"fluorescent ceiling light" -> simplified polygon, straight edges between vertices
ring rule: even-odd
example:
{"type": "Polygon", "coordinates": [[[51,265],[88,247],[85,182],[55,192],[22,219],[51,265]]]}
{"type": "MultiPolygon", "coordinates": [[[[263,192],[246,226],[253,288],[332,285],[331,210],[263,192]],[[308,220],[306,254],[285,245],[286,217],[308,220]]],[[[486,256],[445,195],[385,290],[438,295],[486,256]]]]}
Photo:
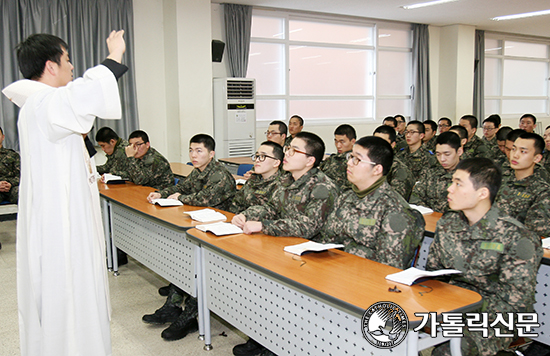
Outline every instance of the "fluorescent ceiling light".
{"type": "Polygon", "coordinates": [[[406,10],[420,8],[429,6],[438,5],[446,3],[458,1],[459,0],[437,0],[433,1],[408,5],[400,6],[404,9],[408,9],[406,10]]]}
{"type": "Polygon", "coordinates": [[[549,10],[545,10],[539,11],[520,14],[508,15],[504,16],[500,16],[492,18],[490,19],[495,21],[510,20],[524,18],[537,16],[548,15],[550,14],[550,8],[549,10]]]}

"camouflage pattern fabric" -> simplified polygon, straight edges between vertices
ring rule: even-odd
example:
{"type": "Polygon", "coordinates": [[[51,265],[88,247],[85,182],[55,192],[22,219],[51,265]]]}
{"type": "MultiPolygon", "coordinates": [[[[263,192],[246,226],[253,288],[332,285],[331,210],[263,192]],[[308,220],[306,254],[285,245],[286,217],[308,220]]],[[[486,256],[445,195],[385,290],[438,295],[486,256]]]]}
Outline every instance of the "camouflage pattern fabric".
{"type": "Polygon", "coordinates": [[[281,179],[280,183],[267,204],[260,206],[252,206],[243,212],[248,221],[261,221],[263,226],[262,232],[268,235],[277,236],[295,236],[310,239],[318,234],[333,206],[338,194],[338,189],[331,179],[317,168],[313,168],[295,181],[290,173],[286,173],[281,179]]]}
{"type": "Polygon", "coordinates": [[[408,201],[409,199],[415,183],[412,173],[406,164],[398,158],[394,156],[393,162],[390,171],[387,176],[387,180],[394,190],[401,195],[404,199],[408,201]]]}
{"type": "Polygon", "coordinates": [[[8,201],[11,203],[18,203],[18,194],[20,179],[20,155],[12,149],[8,149],[4,147],[0,147],[0,181],[5,181],[11,184],[11,188],[9,192],[4,192],[0,193],[0,201],[8,201]]]}
{"type": "Polygon", "coordinates": [[[117,142],[111,155],[106,155],[107,160],[105,164],[96,167],[99,174],[109,173],[120,176],[123,178],[128,178],[127,166],[128,162],[128,157],[126,156],[125,149],[129,144],[126,140],[119,138],[117,142]]]}
{"type": "Polygon", "coordinates": [[[347,160],[346,158],[347,152],[343,153],[330,155],[327,159],[323,160],[319,166],[319,169],[325,173],[329,178],[331,178],[336,185],[341,188],[343,186],[348,184],[347,175],[347,160]]]}
{"type": "MultiPolygon", "coordinates": [[[[538,163],[534,167],[533,175],[534,175],[550,184],[550,173],[544,168],[542,164],[538,163]]],[[[503,181],[510,179],[513,179],[509,177],[515,176],[515,171],[511,168],[510,163],[508,159],[505,160],[501,167],[503,181]]]]}
{"type": "Polygon", "coordinates": [[[252,174],[250,177],[240,190],[237,191],[228,210],[230,212],[237,214],[252,206],[265,204],[273,194],[273,193],[277,187],[283,171],[279,170],[276,173],[267,179],[265,179],[259,174],[252,174]]]}
{"type": "Polygon", "coordinates": [[[417,182],[421,177],[423,171],[436,164],[435,159],[431,153],[424,147],[422,146],[413,153],[411,153],[408,146],[403,148],[397,152],[397,158],[401,159],[409,168],[413,176],[414,181],[417,182]]]}
{"type": "Polygon", "coordinates": [[[128,177],[133,183],[146,186],[152,187],[156,189],[162,189],[174,185],[175,180],[169,163],[166,158],[154,149],[151,146],[144,156],[139,159],[132,157],[127,157],[127,167],[128,177]]]}
{"type": "Polygon", "coordinates": [[[235,180],[224,165],[214,160],[212,160],[202,172],[196,168],[190,173],[188,177],[179,181],[177,185],[165,189],[160,192],[163,199],[175,193],[180,193],[179,200],[186,204],[197,206],[208,206],[224,210],[228,210],[236,191],[236,185],[235,180]]]}
{"type": "Polygon", "coordinates": [[[474,135],[471,140],[468,141],[464,146],[464,152],[461,158],[464,159],[478,157],[483,157],[493,159],[492,151],[490,149],[485,143],[485,142],[476,135],[474,135]]]}
{"type": "Polygon", "coordinates": [[[428,141],[423,143],[423,145],[427,150],[431,152],[432,155],[436,154],[435,153],[436,143],[437,135],[435,135],[428,141]]]}
{"type": "Polygon", "coordinates": [[[447,188],[451,185],[453,175],[456,170],[449,171],[445,170],[439,163],[437,166],[429,168],[423,175],[421,179],[414,187],[409,202],[412,204],[428,207],[437,212],[443,213],[448,210],[447,193],[447,188]]]}
{"type": "Polygon", "coordinates": [[[540,163],[550,174],[550,151],[545,150],[543,153],[543,158],[540,163]]]}
{"type": "Polygon", "coordinates": [[[488,140],[484,137],[480,140],[483,142],[490,152],[490,157],[487,158],[496,159],[497,157],[501,157],[501,155],[507,156],[499,149],[497,140],[495,135],[492,140],[488,140]]]}
{"type": "MultiPolygon", "coordinates": [[[[447,282],[479,293],[484,298],[480,312],[488,312],[491,322],[495,319],[495,312],[532,312],[535,299],[536,276],[543,253],[540,238],[528,230],[517,220],[507,216],[494,205],[481,220],[471,226],[462,212],[450,210],[438,221],[434,240],[430,248],[426,270],[457,269],[464,273],[443,277],[447,282]]],[[[493,328],[489,328],[489,338],[482,338],[482,334],[477,332],[465,332],[465,336],[462,340],[462,355],[472,355],[493,356],[500,350],[506,349],[513,339],[495,337],[493,328]]],[[[436,348],[432,355],[450,355],[448,343],[436,348]]]]}
{"type": "Polygon", "coordinates": [[[419,245],[423,237],[425,224],[423,217],[419,212],[410,208],[408,204],[399,194],[394,191],[388,183],[384,182],[381,186],[361,199],[352,189],[346,189],[339,197],[321,232],[321,241],[339,243],[344,244],[346,252],[381,263],[402,269],[410,267],[416,249],[419,245]]]}

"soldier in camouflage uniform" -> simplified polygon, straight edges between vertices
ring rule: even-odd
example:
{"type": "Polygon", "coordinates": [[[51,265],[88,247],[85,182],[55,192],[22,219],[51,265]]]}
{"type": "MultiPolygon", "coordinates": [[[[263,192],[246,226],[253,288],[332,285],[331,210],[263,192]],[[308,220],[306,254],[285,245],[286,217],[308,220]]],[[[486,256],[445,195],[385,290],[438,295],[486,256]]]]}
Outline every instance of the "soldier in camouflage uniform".
{"type": "Polygon", "coordinates": [[[289,119],[288,130],[288,136],[287,136],[285,141],[284,146],[288,146],[297,133],[301,132],[303,130],[304,122],[303,118],[298,115],[294,115],[289,119]]]}
{"type": "MultiPolygon", "coordinates": [[[[413,176],[407,165],[394,155],[393,162],[390,171],[386,177],[387,181],[395,191],[401,195],[404,199],[408,201],[415,183],[413,176]]],[[[373,135],[382,138],[391,145],[392,149],[395,148],[396,142],[395,143],[396,135],[395,130],[391,129],[391,126],[383,125],[375,129],[373,135]]]]}
{"type": "Polygon", "coordinates": [[[428,207],[437,212],[443,213],[448,210],[447,193],[447,189],[451,183],[453,175],[462,155],[462,149],[460,137],[455,132],[446,132],[438,136],[436,144],[436,156],[439,163],[425,172],[419,182],[415,185],[409,202],[412,204],[428,207]]]}
{"type": "Polygon", "coordinates": [[[404,133],[406,129],[407,124],[405,119],[403,115],[398,114],[398,115],[393,116],[396,121],[396,147],[394,148],[394,152],[406,146],[405,134],[404,133]]]}
{"type": "Polygon", "coordinates": [[[123,178],[128,178],[127,168],[128,160],[124,149],[129,145],[127,141],[119,137],[115,132],[115,131],[108,127],[102,127],[97,133],[95,138],[98,145],[102,148],[106,155],[107,160],[105,164],[96,167],[99,174],[109,173],[120,176],[123,178]]]}
{"type": "Polygon", "coordinates": [[[468,134],[468,142],[464,146],[464,151],[462,159],[477,157],[484,157],[488,158],[493,159],[491,151],[481,139],[476,135],[478,123],[478,121],[476,117],[472,115],[465,115],[459,120],[459,125],[463,127],[467,130],[468,134]]]}
{"type": "Polygon", "coordinates": [[[502,157],[502,153],[499,148],[497,140],[497,133],[500,127],[501,123],[501,119],[499,115],[493,114],[486,118],[482,123],[483,132],[483,136],[482,141],[486,144],[487,148],[491,151],[491,156],[495,161],[500,157],[502,157]]]}
{"type": "Polygon", "coordinates": [[[436,123],[432,120],[427,120],[423,122],[423,123],[425,127],[425,136],[423,140],[423,146],[429,151],[433,154],[435,154],[435,150],[437,135],[436,136],[437,130],[437,123],[436,123]]]}
{"type": "Polygon", "coordinates": [[[440,135],[441,133],[449,131],[452,126],[452,122],[449,118],[445,117],[441,117],[438,121],[438,127],[440,135]]]}
{"type": "Polygon", "coordinates": [[[346,154],[351,151],[356,140],[356,132],[354,128],[346,123],[337,127],[334,133],[334,140],[337,152],[321,162],[319,169],[324,172],[327,176],[333,180],[336,185],[340,188],[347,184],[346,170],[347,164],[346,154]]]}
{"type": "Polygon", "coordinates": [[[397,153],[397,158],[401,159],[409,168],[411,170],[415,183],[419,180],[422,174],[422,171],[427,169],[435,164],[433,156],[426,148],[422,146],[422,139],[424,136],[424,131],[425,129],[423,123],[415,120],[408,123],[406,132],[407,147],[400,149],[397,153]]]}
{"type": "MultiPolygon", "coordinates": [[[[542,256],[541,240],[516,220],[506,215],[492,204],[500,183],[500,174],[498,169],[488,158],[461,160],[454,175],[452,184],[449,188],[450,210],[438,221],[434,240],[430,248],[426,270],[457,269],[463,272],[442,278],[447,282],[479,293],[483,298],[483,304],[478,312],[486,312],[489,316],[489,324],[496,319],[496,312],[507,313],[532,312],[535,299],[536,276],[542,256]]],[[[513,338],[496,337],[493,328],[489,328],[489,338],[483,338],[481,332],[465,330],[461,345],[462,356],[494,356],[501,350],[506,350],[513,338]]],[[[448,341],[433,351],[434,356],[451,355],[448,341]]]]}
{"type": "Polygon", "coordinates": [[[550,126],[546,127],[545,132],[543,137],[545,142],[545,149],[543,153],[542,165],[546,168],[546,169],[550,174],[550,126]]]}
{"type": "Polygon", "coordinates": [[[20,176],[20,155],[16,152],[14,150],[3,147],[3,143],[5,136],[1,128],[0,129],[0,201],[8,201],[16,204],[18,201],[18,196],[20,176]]]}
{"type": "Polygon", "coordinates": [[[345,244],[345,251],[359,256],[402,269],[410,267],[416,249],[423,238],[425,222],[421,214],[415,210],[411,209],[406,201],[400,195],[396,193],[386,181],[386,174],[390,171],[393,155],[393,151],[390,145],[381,138],[372,136],[360,138],[354,146],[347,164],[349,172],[348,177],[353,187],[342,192],[338,199],[321,232],[321,241],[345,244]]]}
{"type": "Polygon", "coordinates": [[[167,159],[150,146],[148,135],[144,131],[138,130],[130,134],[129,139],[129,145],[124,149],[127,157],[126,170],[130,181],[136,184],[152,187],[156,189],[162,189],[174,185],[174,177],[167,159]]]}
{"type": "Polygon", "coordinates": [[[331,179],[317,168],[323,158],[325,147],[321,138],[314,134],[302,131],[298,133],[289,146],[285,146],[285,157],[283,163],[283,169],[288,172],[281,179],[280,185],[275,191],[268,203],[262,206],[253,206],[233,218],[232,223],[242,228],[245,233],[249,234],[260,231],[267,235],[280,236],[296,236],[309,239],[313,238],[318,234],[333,206],[338,194],[338,189],[331,179]]]}
{"type": "Polygon", "coordinates": [[[514,171],[514,175],[508,175],[501,186],[496,203],[497,207],[502,211],[520,221],[530,230],[534,232],[539,236],[550,236],[550,185],[538,175],[534,174],[535,166],[542,158],[542,151],[544,148],[544,141],[539,135],[532,133],[523,133],[516,140],[513,145],[510,155],[510,165],[514,171]]]}

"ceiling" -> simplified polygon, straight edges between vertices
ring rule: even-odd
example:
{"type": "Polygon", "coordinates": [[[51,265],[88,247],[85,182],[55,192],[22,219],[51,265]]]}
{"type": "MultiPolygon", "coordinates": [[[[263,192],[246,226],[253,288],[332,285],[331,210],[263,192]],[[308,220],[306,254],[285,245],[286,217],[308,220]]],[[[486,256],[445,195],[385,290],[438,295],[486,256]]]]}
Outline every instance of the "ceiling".
{"type": "Polygon", "coordinates": [[[535,36],[550,38],[550,15],[506,21],[494,21],[489,18],[497,16],[537,11],[550,9],[550,0],[465,0],[410,10],[405,10],[400,7],[428,0],[235,0],[229,2],[261,7],[298,10],[325,13],[355,16],[377,19],[382,19],[441,26],[460,24],[475,26],[477,29],[535,36]]]}

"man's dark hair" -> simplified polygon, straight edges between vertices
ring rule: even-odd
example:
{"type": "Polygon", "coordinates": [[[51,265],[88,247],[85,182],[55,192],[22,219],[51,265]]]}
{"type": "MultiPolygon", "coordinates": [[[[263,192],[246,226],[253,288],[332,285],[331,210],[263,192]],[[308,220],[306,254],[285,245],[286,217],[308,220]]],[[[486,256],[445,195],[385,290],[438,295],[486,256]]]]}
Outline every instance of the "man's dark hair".
{"type": "Polygon", "coordinates": [[[456,132],[447,131],[439,135],[436,139],[436,146],[446,144],[453,148],[456,152],[461,146],[461,139],[458,134],[454,133],[456,132]]]}
{"type": "Polygon", "coordinates": [[[339,126],[338,126],[334,132],[334,135],[345,135],[349,140],[356,139],[356,132],[354,128],[351,125],[347,124],[343,124],[339,126]]]}
{"type": "Polygon", "coordinates": [[[536,118],[533,114],[527,113],[521,116],[519,121],[520,121],[524,118],[531,118],[533,120],[533,124],[536,124],[536,118]]]}
{"type": "Polygon", "coordinates": [[[391,143],[397,142],[396,141],[396,133],[395,129],[387,125],[382,125],[380,126],[379,126],[374,130],[373,135],[377,133],[390,135],[389,136],[389,139],[391,143]]]}
{"type": "Polygon", "coordinates": [[[490,122],[494,124],[495,128],[498,128],[501,124],[501,117],[497,114],[493,114],[489,116],[484,120],[483,119],[483,123],[488,122],[490,122]]]}
{"type": "Polygon", "coordinates": [[[281,165],[284,157],[283,149],[281,145],[275,142],[271,141],[265,141],[260,144],[262,145],[268,146],[272,147],[273,151],[273,156],[280,161],[280,163],[281,165]]]}
{"type": "Polygon", "coordinates": [[[3,130],[0,126],[0,133],[3,134],[3,130]]]}
{"type": "Polygon", "coordinates": [[[133,132],[130,135],[128,140],[135,138],[141,138],[145,144],[146,143],[149,142],[149,138],[146,132],[145,132],[141,130],[137,130],[133,132]]]}
{"type": "Polygon", "coordinates": [[[462,170],[470,174],[470,180],[476,190],[484,187],[489,190],[491,204],[493,204],[500,187],[502,177],[500,169],[496,166],[492,160],[487,158],[468,158],[470,159],[461,160],[456,167],[457,170],[462,170]]]}
{"type": "Polygon", "coordinates": [[[439,124],[442,121],[446,121],[449,126],[451,127],[453,125],[451,120],[450,119],[446,117],[443,117],[439,119],[438,122],[439,124]]]}
{"type": "Polygon", "coordinates": [[[289,123],[291,118],[292,119],[293,118],[297,118],[299,120],[300,124],[300,126],[303,126],[304,125],[304,121],[302,117],[298,115],[292,115],[290,119],[289,119],[289,123]]]}
{"type": "Polygon", "coordinates": [[[527,132],[520,134],[518,138],[530,140],[533,140],[534,142],[535,155],[539,154],[543,154],[542,153],[545,147],[545,142],[543,138],[539,135],[535,133],[532,133],[527,132]]]}
{"type": "Polygon", "coordinates": [[[101,142],[108,143],[112,140],[118,141],[119,137],[114,130],[113,130],[109,127],[101,127],[96,134],[95,138],[96,142],[101,142]]]}
{"type": "Polygon", "coordinates": [[[454,125],[448,130],[451,131],[458,131],[457,134],[459,135],[460,139],[467,139],[468,141],[468,131],[463,127],[459,125],[454,125]]]}
{"type": "Polygon", "coordinates": [[[505,127],[501,127],[497,132],[496,137],[497,141],[506,141],[507,135],[513,130],[512,128],[508,126],[503,126],[505,127]]]}
{"type": "Polygon", "coordinates": [[[278,130],[279,130],[281,134],[287,135],[288,133],[288,129],[287,125],[284,122],[277,120],[270,122],[269,126],[270,125],[278,125],[278,130]]]}
{"type": "Polygon", "coordinates": [[[386,121],[388,121],[392,123],[394,128],[397,127],[397,120],[392,116],[388,116],[384,118],[383,123],[385,124],[386,121]]]}
{"type": "Polygon", "coordinates": [[[383,175],[386,176],[389,172],[391,168],[393,162],[393,158],[394,154],[391,145],[385,140],[379,137],[373,136],[365,136],[356,141],[356,145],[358,145],[362,147],[368,151],[368,156],[371,161],[377,164],[380,164],[383,168],[383,175]]]}
{"type": "Polygon", "coordinates": [[[421,121],[415,120],[408,122],[407,127],[408,127],[412,125],[416,126],[416,127],[419,132],[420,133],[425,134],[425,129],[424,125],[421,121]]]}
{"type": "Polygon", "coordinates": [[[432,131],[436,132],[437,130],[437,123],[435,121],[431,120],[427,120],[422,123],[425,125],[427,124],[431,126],[432,130],[432,131]]]}
{"type": "Polygon", "coordinates": [[[464,120],[468,121],[471,127],[477,129],[478,125],[478,119],[473,115],[463,115],[460,120],[464,120]]]}
{"type": "Polygon", "coordinates": [[[313,167],[316,167],[322,162],[325,151],[325,145],[322,139],[317,135],[313,133],[309,132],[301,131],[294,137],[304,140],[305,144],[305,150],[307,153],[315,158],[315,162],[313,167]]]}
{"type": "Polygon", "coordinates": [[[545,129],[545,131],[549,129],[550,127],[550,126],[547,126],[545,129]]]}
{"type": "Polygon", "coordinates": [[[59,64],[60,66],[64,48],[68,52],[68,44],[60,38],[49,34],[33,34],[16,46],[16,51],[18,60],[19,68],[24,78],[28,79],[37,80],[43,75],[45,67],[47,61],[51,61],[59,64]]]}
{"type": "Polygon", "coordinates": [[[210,135],[206,134],[198,134],[196,135],[195,135],[191,138],[189,143],[195,143],[199,144],[202,143],[207,150],[210,151],[215,151],[215,141],[210,135]]]}
{"type": "Polygon", "coordinates": [[[518,137],[524,133],[528,133],[525,130],[521,129],[514,129],[508,133],[506,137],[506,141],[510,141],[515,142],[518,137]]]}
{"type": "Polygon", "coordinates": [[[396,122],[398,118],[400,118],[404,121],[406,122],[406,120],[404,116],[400,114],[398,114],[394,116],[394,119],[396,119],[396,122]]]}

